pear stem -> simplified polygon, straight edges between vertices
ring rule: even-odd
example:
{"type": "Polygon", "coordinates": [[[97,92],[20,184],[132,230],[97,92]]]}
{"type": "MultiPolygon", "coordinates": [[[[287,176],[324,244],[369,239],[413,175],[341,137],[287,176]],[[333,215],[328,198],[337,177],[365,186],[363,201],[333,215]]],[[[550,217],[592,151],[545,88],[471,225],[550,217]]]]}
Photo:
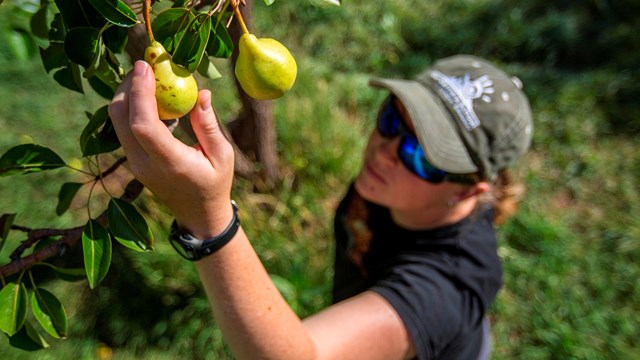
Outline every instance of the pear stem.
{"type": "Polygon", "coordinates": [[[231,2],[234,8],[234,12],[238,20],[243,33],[246,34],[250,34],[250,33],[245,23],[240,10],[239,8],[240,4],[232,0],[231,2]]]}
{"type": "Polygon", "coordinates": [[[144,0],[143,5],[143,16],[147,33],[149,38],[149,42],[151,43],[155,41],[151,25],[151,19],[150,15],[151,9],[151,0],[144,0]]]}

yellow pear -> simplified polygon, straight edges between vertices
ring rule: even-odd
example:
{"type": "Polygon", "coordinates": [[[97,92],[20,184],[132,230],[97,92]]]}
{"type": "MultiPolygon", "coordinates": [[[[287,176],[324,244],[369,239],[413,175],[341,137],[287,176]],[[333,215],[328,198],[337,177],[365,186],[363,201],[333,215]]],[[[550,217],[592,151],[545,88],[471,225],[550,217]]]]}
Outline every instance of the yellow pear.
{"type": "Polygon", "coordinates": [[[175,64],[170,58],[169,54],[160,42],[154,41],[146,48],[144,57],[145,61],[150,64],[154,71],[156,82],[156,88],[155,95],[157,103],[158,114],[161,120],[167,120],[179,118],[189,113],[196,103],[198,95],[198,88],[195,79],[189,71],[175,64]]]}
{"type": "Polygon", "coordinates": [[[248,95],[259,100],[269,100],[281,97],[292,87],[297,75],[297,66],[295,60],[287,48],[276,40],[268,38],[257,38],[254,34],[244,33],[239,40],[239,51],[235,69],[236,76],[241,86],[248,95]]]}

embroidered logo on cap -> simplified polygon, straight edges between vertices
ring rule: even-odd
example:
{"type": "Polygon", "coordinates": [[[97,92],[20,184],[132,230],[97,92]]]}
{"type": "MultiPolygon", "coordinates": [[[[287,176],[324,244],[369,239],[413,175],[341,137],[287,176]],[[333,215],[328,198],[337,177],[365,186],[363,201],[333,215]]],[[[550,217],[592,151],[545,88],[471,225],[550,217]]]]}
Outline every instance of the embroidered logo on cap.
{"type": "Polygon", "coordinates": [[[492,99],[489,95],[495,93],[492,80],[486,75],[480,77],[472,81],[469,74],[466,74],[462,77],[447,76],[439,71],[435,70],[431,72],[431,76],[436,82],[436,86],[443,96],[451,105],[462,121],[466,129],[470,131],[478,127],[480,122],[473,108],[473,100],[480,99],[486,103],[490,103],[492,99]]]}

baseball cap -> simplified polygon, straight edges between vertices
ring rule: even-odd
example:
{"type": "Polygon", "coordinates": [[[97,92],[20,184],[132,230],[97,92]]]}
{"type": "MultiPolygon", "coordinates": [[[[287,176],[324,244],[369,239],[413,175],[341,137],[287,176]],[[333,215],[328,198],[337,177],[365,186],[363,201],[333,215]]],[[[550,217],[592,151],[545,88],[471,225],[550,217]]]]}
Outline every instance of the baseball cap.
{"type": "Polygon", "coordinates": [[[509,75],[487,60],[472,55],[456,55],[438,61],[411,80],[375,78],[369,81],[371,86],[387,89],[403,103],[415,127],[417,137],[429,161],[435,166],[450,173],[459,174],[477,173],[485,179],[494,180],[499,171],[512,165],[530,147],[533,125],[531,110],[520,80],[509,75]]]}

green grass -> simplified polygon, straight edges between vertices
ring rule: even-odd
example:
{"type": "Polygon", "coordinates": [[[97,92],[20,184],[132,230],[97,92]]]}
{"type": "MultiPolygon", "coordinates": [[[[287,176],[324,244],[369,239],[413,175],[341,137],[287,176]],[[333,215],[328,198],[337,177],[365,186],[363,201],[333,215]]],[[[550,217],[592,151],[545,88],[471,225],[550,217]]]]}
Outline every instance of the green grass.
{"type": "MultiPolygon", "coordinates": [[[[499,230],[505,284],[493,309],[494,359],[632,359],[638,354],[640,299],[640,219],[640,162],[637,129],[611,117],[603,106],[602,92],[617,75],[606,68],[575,72],[522,63],[504,64],[523,79],[535,113],[535,130],[532,148],[516,169],[529,190],[518,215],[499,230]]],[[[304,317],[329,303],[332,247],[332,212],[350,179],[358,172],[360,156],[378,104],[385,94],[366,86],[370,76],[414,75],[440,51],[469,51],[496,57],[484,47],[462,47],[481,33],[454,34],[448,39],[438,29],[454,30],[461,24],[474,24],[463,2],[454,2],[460,18],[452,17],[447,2],[416,3],[405,1],[375,3],[352,0],[341,8],[319,7],[279,0],[270,8],[256,2],[256,33],[277,38],[291,47],[299,66],[299,77],[292,92],[274,104],[283,181],[270,193],[254,193],[252,183],[238,178],[233,195],[242,206],[243,225],[266,266],[295,310],[304,317]],[[413,48],[419,34],[424,34],[443,50],[413,48]],[[414,16],[421,11],[431,15],[430,20],[418,25],[414,16]]],[[[170,218],[149,195],[136,204],[150,217],[159,244],[154,254],[120,254],[112,272],[98,289],[90,292],[85,282],[71,284],[52,282],[45,285],[63,299],[71,320],[69,340],[50,340],[53,350],[27,353],[10,349],[4,336],[0,342],[0,357],[15,359],[98,358],[98,351],[113,351],[113,359],[167,359],[182,355],[200,359],[230,358],[221,336],[212,319],[195,270],[175,255],[165,240],[170,218]]],[[[105,104],[106,100],[65,91],[42,70],[39,59],[18,62],[0,43],[0,152],[27,139],[52,148],[66,160],[79,157],[78,136],[87,120],[84,113],[105,104]]],[[[51,172],[0,179],[0,213],[18,213],[17,223],[32,226],[77,226],[84,222],[82,209],[55,217],[56,195],[61,184],[77,176],[63,169],[51,172]]],[[[226,63],[219,61],[225,79],[202,83],[213,90],[215,106],[222,120],[232,119],[239,107],[226,63]]],[[[20,239],[14,236],[0,256],[2,263],[20,239]]],[[[0,25],[6,17],[5,5],[0,6],[0,25]]]]}

